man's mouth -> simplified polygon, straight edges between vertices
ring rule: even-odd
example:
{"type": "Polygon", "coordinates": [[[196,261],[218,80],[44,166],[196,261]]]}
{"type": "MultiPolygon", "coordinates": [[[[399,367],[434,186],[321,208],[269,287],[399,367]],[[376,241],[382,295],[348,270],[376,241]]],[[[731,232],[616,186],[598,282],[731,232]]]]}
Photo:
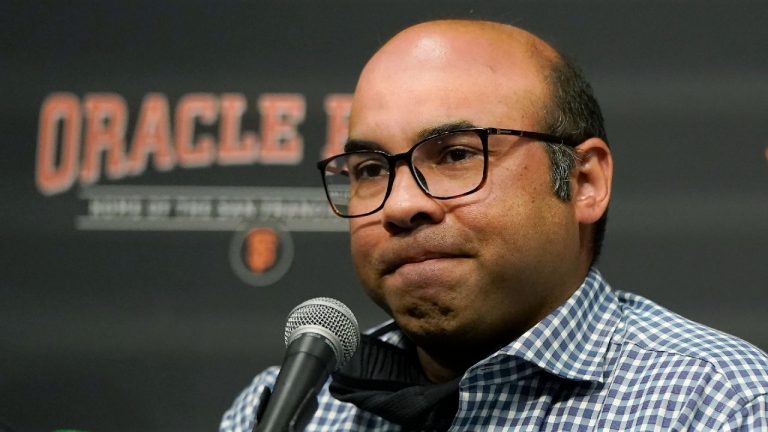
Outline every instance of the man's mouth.
{"type": "Polygon", "coordinates": [[[466,257],[467,256],[458,254],[441,252],[421,252],[419,253],[413,253],[397,257],[391,260],[388,260],[387,264],[384,268],[383,275],[389,275],[395,273],[398,269],[411,264],[418,264],[431,261],[453,259],[466,257]]]}

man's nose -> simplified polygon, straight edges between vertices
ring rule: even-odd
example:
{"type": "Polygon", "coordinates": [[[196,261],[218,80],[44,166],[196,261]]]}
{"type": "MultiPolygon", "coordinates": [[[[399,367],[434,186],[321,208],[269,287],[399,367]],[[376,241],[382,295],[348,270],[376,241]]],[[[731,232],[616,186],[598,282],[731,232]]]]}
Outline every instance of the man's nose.
{"type": "MultiPolygon", "coordinates": [[[[382,209],[382,221],[386,229],[394,234],[408,231],[416,228],[421,225],[438,223],[444,219],[444,209],[441,203],[428,195],[422,190],[406,164],[398,164],[395,170],[395,176],[390,194],[382,209]]],[[[422,175],[422,182],[426,181],[422,175]]],[[[417,176],[422,174],[417,171],[417,176]]]]}

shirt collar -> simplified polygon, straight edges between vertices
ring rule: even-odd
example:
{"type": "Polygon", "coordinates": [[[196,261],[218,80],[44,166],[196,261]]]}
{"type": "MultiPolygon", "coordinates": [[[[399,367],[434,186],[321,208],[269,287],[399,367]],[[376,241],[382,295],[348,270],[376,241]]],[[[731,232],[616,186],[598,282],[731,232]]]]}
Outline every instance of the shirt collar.
{"type": "Polygon", "coordinates": [[[597,269],[592,268],[581,286],[569,299],[536,325],[500,351],[509,355],[524,359],[555,375],[573,380],[604,382],[606,371],[606,355],[614,332],[619,322],[619,308],[617,299],[597,269]]]}

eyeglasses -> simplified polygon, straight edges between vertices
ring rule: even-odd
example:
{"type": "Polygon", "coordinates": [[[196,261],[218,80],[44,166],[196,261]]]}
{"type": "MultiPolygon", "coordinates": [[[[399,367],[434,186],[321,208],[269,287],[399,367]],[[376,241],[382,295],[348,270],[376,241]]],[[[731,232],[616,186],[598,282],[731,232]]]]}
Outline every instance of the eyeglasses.
{"type": "Polygon", "coordinates": [[[418,142],[407,152],[393,155],[377,150],[363,150],[346,152],[318,162],[317,166],[321,172],[326,195],[333,210],[339,217],[350,218],[369,215],[381,209],[392,191],[397,163],[403,161],[407,164],[412,175],[423,192],[433,198],[442,200],[466,196],[479,190],[486,182],[488,167],[488,135],[512,135],[572,147],[576,144],[564,138],[542,133],[508,129],[488,128],[463,128],[433,135],[418,142]]]}

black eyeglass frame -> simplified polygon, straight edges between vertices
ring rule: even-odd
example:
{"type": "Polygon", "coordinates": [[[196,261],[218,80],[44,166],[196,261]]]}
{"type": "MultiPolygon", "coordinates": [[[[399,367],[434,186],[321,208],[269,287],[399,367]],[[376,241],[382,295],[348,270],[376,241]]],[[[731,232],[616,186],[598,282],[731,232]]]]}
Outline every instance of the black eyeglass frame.
{"type": "Polygon", "coordinates": [[[393,155],[380,150],[357,150],[349,152],[345,152],[317,162],[317,167],[320,171],[326,196],[333,212],[339,217],[348,218],[363,217],[377,212],[383,208],[391,192],[395,177],[396,166],[399,161],[404,161],[408,167],[411,174],[422,191],[428,196],[435,199],[444,200],[456,198],[472,194],[482,188],[487,179],[488,165],[488,135],[511,135],[554,144],[561,144],[572,148],[579,144],[569,139],[544,133],[512,129],[475,127],[477,128],[464,128],[451,130],[432,135],[417,142],[406,152],[393,155]],[[465,132],[472,132],[477,134],[481,140],[483,151],[483,170],[482,179],[475,188],[461,194],[446,196],[437,196],[430,193],[422,182],[412,161],[412,156],[416,148],[428,141],[447,135],[465,132]],[[331,198],[326,181],[325,168],[336,158],[357,153],[374,153],[380,155],[387,160],[390,171],[389,172],[387,188],[380,205],[371,211],[357,215],[344,215],[338,211],[331,198]]]}

